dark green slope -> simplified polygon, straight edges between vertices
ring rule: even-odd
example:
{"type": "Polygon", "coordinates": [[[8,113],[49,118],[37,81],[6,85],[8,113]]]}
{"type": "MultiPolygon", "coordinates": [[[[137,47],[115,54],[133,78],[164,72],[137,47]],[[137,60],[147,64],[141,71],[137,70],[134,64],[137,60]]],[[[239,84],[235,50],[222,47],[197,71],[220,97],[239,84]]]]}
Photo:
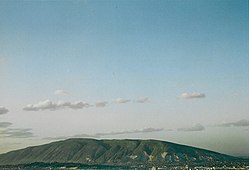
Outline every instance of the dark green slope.
{"type": "Polygon", "coordinates": [[[68,163],[72,163],[112,165],[128,165],[151,164],[163,165],[170,164],[183,164],[187,162],[195,164],[206,163],[210,163],[235,160],[237,158],[230,156],[206,150],[188,146],[176,144],[168,142],[153,140],[101,140],[89,139],[75,138],[51,143],[39,146],[29,147],[24,149],[13,151],[0,155],[0,165],[7,165],[24,164],[36,162],[41,162],[50,163],[55,162],[68,163]]]}

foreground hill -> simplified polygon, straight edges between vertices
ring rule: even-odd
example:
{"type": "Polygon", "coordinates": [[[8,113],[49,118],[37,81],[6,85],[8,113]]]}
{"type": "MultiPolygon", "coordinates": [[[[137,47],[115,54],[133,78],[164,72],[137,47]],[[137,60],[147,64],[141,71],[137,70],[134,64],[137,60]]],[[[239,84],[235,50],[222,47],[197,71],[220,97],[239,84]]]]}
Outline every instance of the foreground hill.
{"type": "Polygon", "coordinates": [[[183,165],[187,163],[190,164],[213,164],[219,162],[234,161],[238,159],[234,157],[207,150],[197,148],[163,141],[151,140],[98,140],[92,139],[74,138],[38,146],[29,147],[24,149],[13,151],[0,155],[0,165],[7,165],[28,164],[37,162],[48,163],[77,163],[91,165],[111,165],[126,166],[149,165],[183,165]]]}

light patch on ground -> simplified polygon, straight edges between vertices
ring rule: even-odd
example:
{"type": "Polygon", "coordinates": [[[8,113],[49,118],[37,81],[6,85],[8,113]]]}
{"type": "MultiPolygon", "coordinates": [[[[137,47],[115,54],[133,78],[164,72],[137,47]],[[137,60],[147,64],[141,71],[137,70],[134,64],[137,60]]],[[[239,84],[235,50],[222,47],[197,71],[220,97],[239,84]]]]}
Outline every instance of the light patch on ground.
{"type": "Polygon", "coordinates": [[[137,155],[133,155],[129,156],[129,157],[134,160],[135,159],[137,158],[137,155]]]}
{"type": "Polygon", "coordinates": [[[179,157],[176,155],[174,155],[174,159],[177,161],[179,161],[179,157]]]}
{"type": "Polygon", "coordinates": [[[149,156],[146,151],[143,151],[146,157],[147,156],[148,157],[149,156]]]}
{"type": "Polygon", "coordinates": [[[149,157],[149,161],[152,161],[154,157],[153,155],[149,155],[146,151],[143,151],[145,155],[145,156],[149,157]]]}
{"type": "Polygon", "coordinates": [[[167,154],[167,152],[162,152],[164,153],[161,153],[162,158],[165,158],[167,154]]]}
{"type": "Polygon", "coordinates": [[[90,162],[91,160],[91,159],[87,157],[86,160],[86,161],[90,162]]]}
{"type": "Polygon", "coordinates": [[[152,161],[154,157],[155,156],[149,155],[149,161],[152,161]]]}

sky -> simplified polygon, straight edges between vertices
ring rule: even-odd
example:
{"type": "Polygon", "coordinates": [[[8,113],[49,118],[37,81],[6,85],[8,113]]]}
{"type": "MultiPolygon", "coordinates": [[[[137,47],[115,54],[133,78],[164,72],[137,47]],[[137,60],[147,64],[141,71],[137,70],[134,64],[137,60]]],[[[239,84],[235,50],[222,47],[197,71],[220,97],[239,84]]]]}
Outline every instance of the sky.
{"type": "Polygon", "coordinates": [[[248,1],[244,0],[159,0],[155,1],[151,0],[109,0],[31,1],[16,0],[12,1],[2,0],[0,4],[0,153],[26,147],[74,137],[81,137],[101,139],[122,139],[131,138],[164,140],[199,147],[237,156],[249,156],[249,78],[248,35],[248,1]]]}

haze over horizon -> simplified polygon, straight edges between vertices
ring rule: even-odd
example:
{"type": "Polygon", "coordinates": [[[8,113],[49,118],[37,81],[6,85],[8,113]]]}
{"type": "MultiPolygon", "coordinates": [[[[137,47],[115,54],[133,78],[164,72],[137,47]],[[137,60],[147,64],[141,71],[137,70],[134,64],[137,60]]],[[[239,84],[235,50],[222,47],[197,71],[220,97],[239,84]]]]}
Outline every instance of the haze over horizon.
{"type": "Polygon", "coordinates": [[[248,0],[230,0],[208,1],[204,0],[130,1],[113,0],[107,1],[94,0],[50,1],[13,1],[1,0],[0,6],[0,153],[25,147],[73,137],[82,137],[100,139],[157,139],[199,147],[227,154],[238,156],[249,156],[249,68],[248,45],[248,0]]]}

